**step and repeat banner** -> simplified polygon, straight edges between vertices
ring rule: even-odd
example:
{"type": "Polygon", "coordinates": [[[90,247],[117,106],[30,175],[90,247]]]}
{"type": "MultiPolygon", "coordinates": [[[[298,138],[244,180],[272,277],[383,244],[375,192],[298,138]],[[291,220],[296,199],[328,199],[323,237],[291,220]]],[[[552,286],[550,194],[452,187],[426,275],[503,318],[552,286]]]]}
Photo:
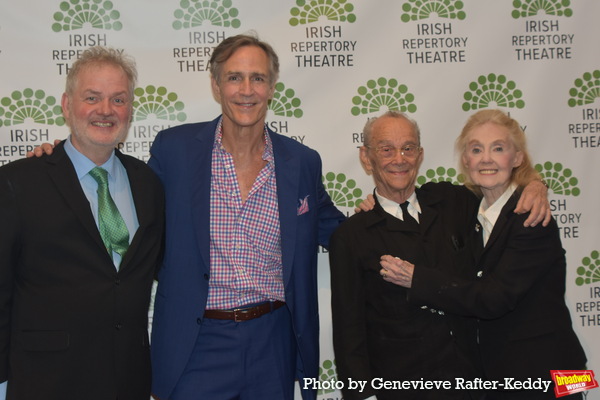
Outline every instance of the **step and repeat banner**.
{"type": "MultiPolygon", "coordinates": [[[[517,119],[525,130],[536,166],[549,185],[552,212],[559,224],[568,262],[566,295],[575,328],[589,357],[589,368],[600,372],[600,215],[598,211],[600,156],[600,1],[591,0],[159,0],[1,0],[0,13],[0,166],[23,157],[32,147],[69,135],[59,107],[66,74],[74,60],[89,46],[102,45],[122,49],[136,58],[139,71],[132,128],[121,151],[147,161],[152,140],[160,130],[179,124],[213,119],[221,110],[211,95],[207,65],[213,48],[227,36],[253,31],[275,48],[280,57],[281,73],[267,118],[270,128],[317,150],[323,158],[323,183],[338,207],[350,215],[357,202],[373,190],[372,180],[359,165],[358,150],[362,143],[362,127],[369,118],[390,109],[404,111],[420,123],[425,157],[417,183],[445,180],[460,183],[462,178],[457,173],[453,143],[469,115],[482,108],[501,108],[517,119]]],[[[321,373],[322,382],[336,380],[336,368],[331,342],[329,269],[326,249],[320,249],[321,373]]],[[[319,399],[341,399],[341,393],[325,383],[319,391],[319,399]]],[[[600,390],[589,391],[587,399],[600,399],[600,390]]]]}

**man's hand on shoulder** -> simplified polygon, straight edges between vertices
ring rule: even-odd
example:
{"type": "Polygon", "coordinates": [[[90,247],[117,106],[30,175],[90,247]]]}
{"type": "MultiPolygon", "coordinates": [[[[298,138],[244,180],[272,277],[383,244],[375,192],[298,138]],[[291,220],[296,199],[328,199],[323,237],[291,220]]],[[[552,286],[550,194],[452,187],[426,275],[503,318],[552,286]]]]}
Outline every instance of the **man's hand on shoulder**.
{"type": "Polygon", "coordinates": [[[362,211],[369,211],[373,209],[375,205],[375,200],[373,195],[372,194],[368,194],[366,199],[365,199],[354,209],[355,213],[358,213],[362,211]]]}
{"type": "Polygon", "coordinates": [[[56,139],[53,145],[49,143],[44,143],[37,147],[32,150],[34,151],[29,151],[26,153],[26,157],[29,158],[34,156],[38,158],[45,154],[50,156],[53,152],[53,148],[61,142],[61,140],[57,139],[56,139]]]}
{"type": "Polygon", "coordinates": [[[524,223],[524,227],[533,227],[542,222],[542,226],[547,226],[551,219],[551,215],[550,206],[547,195],[548,189],[544,182],[540,180],[535,180],[531,182],[524,188],[518,203],[514,211],[515,213],[520,214],[525,213],[530,211],[530,215],[524,223]]]}

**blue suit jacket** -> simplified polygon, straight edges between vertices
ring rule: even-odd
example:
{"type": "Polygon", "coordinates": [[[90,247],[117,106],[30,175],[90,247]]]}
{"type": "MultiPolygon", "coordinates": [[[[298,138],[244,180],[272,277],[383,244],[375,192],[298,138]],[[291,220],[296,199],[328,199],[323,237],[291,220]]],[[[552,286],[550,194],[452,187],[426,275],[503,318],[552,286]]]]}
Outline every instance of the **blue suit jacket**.
{"type": "MultiPolygon", "coordinates": [[[[159,132],[152,147],[149,164],[162,180],[166,194],[166,243],[164,263],[160,271],[152,333],[153,393],[160,398],[168,398],[180,377],[194,346],[207,301],[210,272],[209,236],[211,164],[217,119],[210,122],[184,125],[159,132]]],[[[317,245],[328,246],[329,236],[345,217],[333,205],[322,184],[321,160],[317,152],[286,137],[269,131],[274,151],[280,221],[283,270],[286,302],[291,314],[297,340],[298,362],[296,377],[302,382],[303,377],[317,377],[319,357],[319,322],[317,298],[317,245]],[[308,196],[309,211],[298,216],[299,201],[308,196]]],[[[303,391],[303,398],[315,397],[313,392],[303,391]]]]}

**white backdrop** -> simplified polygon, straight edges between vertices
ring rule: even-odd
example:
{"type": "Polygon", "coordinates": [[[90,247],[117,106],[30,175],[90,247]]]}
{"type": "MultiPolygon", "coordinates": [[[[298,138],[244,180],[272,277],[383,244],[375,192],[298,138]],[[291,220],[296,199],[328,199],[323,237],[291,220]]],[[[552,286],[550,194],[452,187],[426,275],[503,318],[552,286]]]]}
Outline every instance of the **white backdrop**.
{"type": "MultiPolygon", "coordinates": [[[[509,111],[523,126],[529,138],[529,147],[542,175],[550,182],[552,211],[559,223],[568,261],[567,297],[576,330],[587,352],[590,369],[600,368],[600,345],[597,340],[600,324],[600,215],[597,210],[600,187],[598,178],[600,137],[600,3],[596,0],[312,0],[0,0],[0,166],[25,155],[27,150],[41,143],[68,135],[59,107],[66,72],[78,53],[96,43],[123,49],[137,59],[139,74],[134,123],[122,151],[146,160],[155,133],[169,126],[215,118],[220,108],[211,95],[206,64],[213,48],[226,36],[254,30],[278,51],[281,64],[280,82],[268,116],[270,127],[321,152],[325,185],[339,208],[351,214],[355,201],[372,191],[373,183],[358,164],[357,149],[362,140],[360,132],[367,119],[388,109],[404,110],[420,123],[425,156],[419,180],[457,180],[452,144],[469,114],[480,108],[498,107],[509,111]]],[[[325,250],[320,255],[321,347],[323,380],[336,377],[331,340],[328,261],[325,250]]],[[[320,399],[341,399],[339,391],[320,391],[320,399]]],[[[600,399],[600,390],[592,390],[587,399],[600,399]]]]}

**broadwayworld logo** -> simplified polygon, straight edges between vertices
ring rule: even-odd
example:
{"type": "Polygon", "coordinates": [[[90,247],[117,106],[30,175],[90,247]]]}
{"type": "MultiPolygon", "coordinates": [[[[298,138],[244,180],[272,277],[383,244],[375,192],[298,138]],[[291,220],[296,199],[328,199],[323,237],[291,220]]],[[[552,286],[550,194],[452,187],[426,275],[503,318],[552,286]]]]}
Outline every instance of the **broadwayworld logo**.
{"type": "Polygon", "coordinates": [[[551,370],[551,377],[555,384],[555,394],[557,398],[592,389],[599,386],[594,377],[594,372],[591,370],[551,370]]]}
{"type": "Polygon", "coordinates": [[[517,88],[515,82],[507,79],[505,75],[498,75],[491,73],[486,76],[482,75],[475,81],[469,83],[469,91],[465,92],[463,97],[465,101],[462,106],[463,111],[467,111],[481,109],[495,105],[499,107],[523,109],[526,103],[521,99],[523,95],[522,91],[517,88]]]}
{"type": "Polygon", "coordinates": [[[585,72],[581,78],[575,79],[574,86],[569,91],[570,99],[569,97],[568,103],[569,107],[576,107],[594,103],[597,98],[600,98],[600,70],[595,70],[592,72],[585,72]]]}
{"type": "Polygon", "coordinates": [[[296,0],[297,7],[294,7],[289,11],[292,16],[288,22],[291,26],[304,25],[316,22],[322,19],[333,21],[353,23],[356,21],[356,15],[351,11],[354,11],[354,5],[346,0],[318,0],[312,1],[300,0],[296,0]]]}
{"type": "Polygon", "coordinates": [[[22,91],[13,91],[10,96],[0,99],[0,126],[11,126],[25,123],[31,119],[34,123],[61,126],[66,123],[62,115],[62,110],[55,97],[51,96],[47,96],[43,90],[35,90],[27,88],[22,91]]]}
{"type": "Polygon", "coordinates": [[[124,25],[119,21],[120,15],[119,11],[113,9],[113,2],[108,0],[104,1],[98,0],[72,0],[61,2],[59,6],[60,10],[54,13],[53,17],[56,22],[52,26],[53,32],[69,31],[81,29],[87,25],[99,29],[120,31],[124,25]]]}
{"type": "Polygon", "coordinates": [[[466,13],[462,10],[464,6],[463,1],[455,0],[410,0],[402,5],[403,15],[402,13],[401,20],[405,22],[415,21],[429,18],[432,14],[440,18],[464,20],[466,17],[466,13]]]}
{"type": "Polygon", "coordinates": [[[418,107],[414,104],[415,96],[408,92],[408,86],[401,84],[395,79],[387,79],[382,77],[376,80],[369,80],[365,86],[360,86],[357,91],[358,95],[351,98],[354,105],[351,109],[351,113],[355,116],[377,112],[383,107],[392,110],[408,113],[415,113],[418,107]]]}
{"type": "Polygon", "coordinates": [[[570,17],[574,14],[570,6],[570,0],[546,0],[542,1],[536,0],[516,0],[512,2],[514,9],[511,16],[515,19],[524,18],[535,16],[540,13],[547,15],[570,17]]]}
{"type": "Polygon", "coordinates": [[[184,122],[187,117],[183,110],[185,106],[183,102],[178,101],[178,96],[175,92],[170,92],[164,87],[157,87],[149,85],[144,88],[136,88],[134,92],[136,98],[133,103],[134,110],[133,117],[133,121],[141,121],[154,117],[161,120],[184,122]]]}
{"type": "Polygon", "coordinates": [[[239,15],[239,10],[233,7],[233,2],[229,0],[213,1],[201,0],[180,0],[180,8],[174,12],[175,20],[172,25],[174,29],[178,30],[191,28],[201,26],[206,22],[214,26],[238,28],[241,26],[241,21],[237,18],[239,15]]]}

